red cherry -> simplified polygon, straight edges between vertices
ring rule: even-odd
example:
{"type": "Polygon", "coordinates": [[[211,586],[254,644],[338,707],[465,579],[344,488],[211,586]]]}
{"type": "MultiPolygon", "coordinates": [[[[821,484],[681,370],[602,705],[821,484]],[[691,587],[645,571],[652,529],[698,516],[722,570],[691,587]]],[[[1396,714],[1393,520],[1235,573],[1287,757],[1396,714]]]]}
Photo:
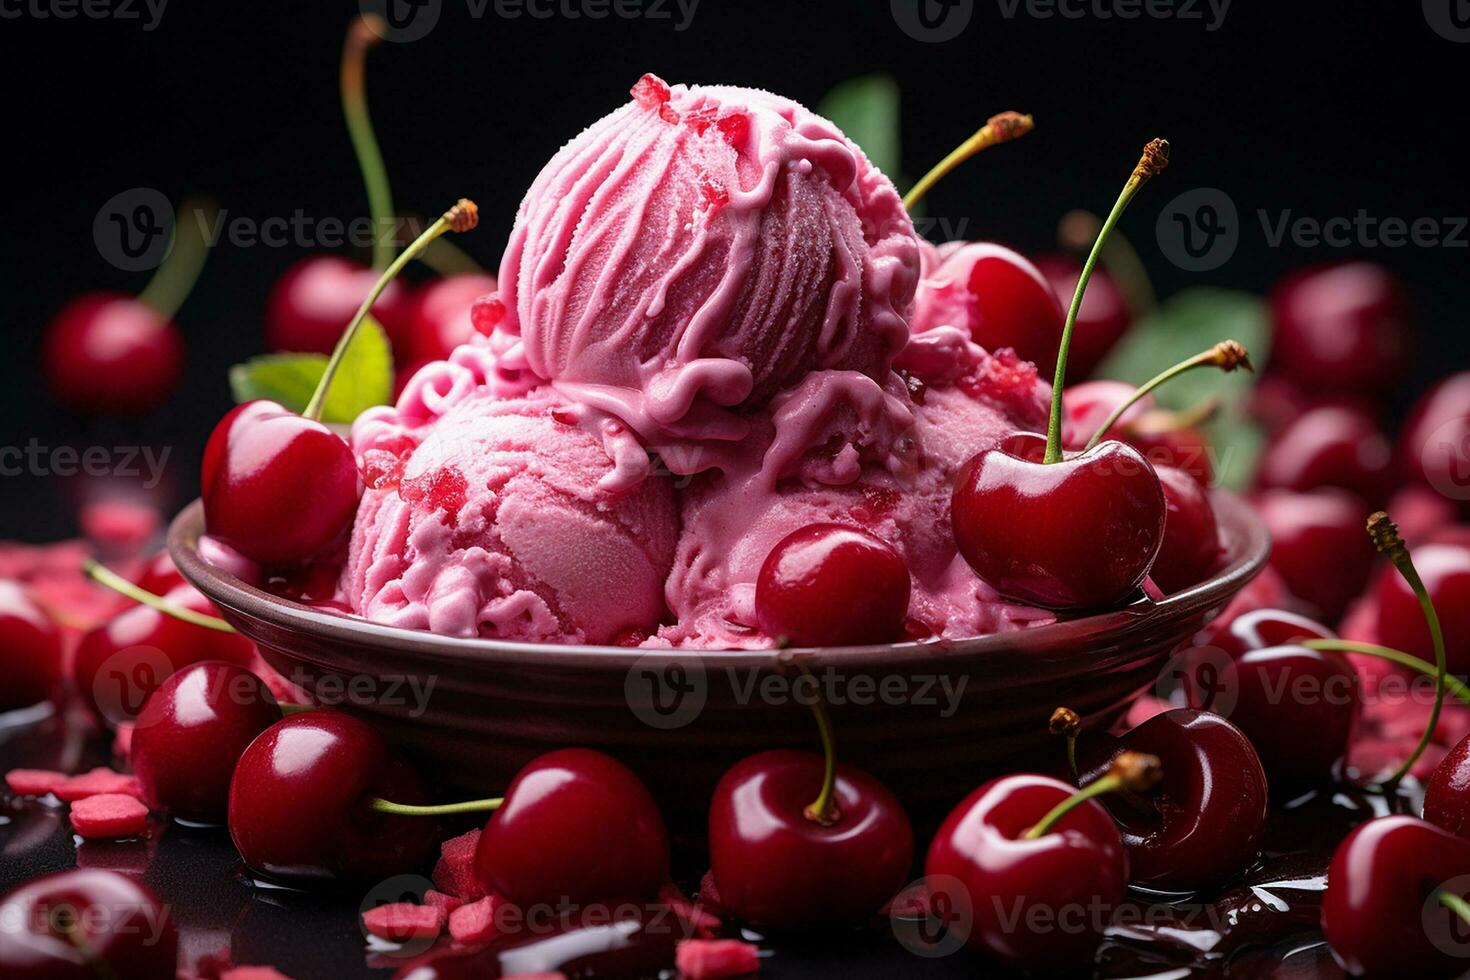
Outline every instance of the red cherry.
{"type": "Polygon", "coordinates": [[[1287,491],[1269,491],[1256,497],[1257,510],[1273,536],[1272,566],[1284,579],[1293,595],[1310,604],[1327,622],[1337,621],[1349,603],[1363,592],[1371,576],[1376,554],[1364,530],[1370,510],[1357,498],[1343,491],[1327,489],[1298,494],[1287,491]]]}
{"type": "Polygon", "coordinates": [[[158,407],[174,392],[183,373],[184,356],[182,334],[170,318],[137,299],[122,293],[88,293],[68,303],[47,326],[43,342],[43,368],[52,393],[68,408],[87,413],[142,413],[158,407]]]}
{"type": "MultiPolygon", "coordinates": [[[[1440,618],[1445,640],[1449,672],[1463,676],[1470,668],[1470,548],[1452,544],[1432,544],[1415,549],[1414,562],[1440,618]]],[[[1377,580],[1371,595],[1376,606],[1379,639],[1384,644],[1433,662],[1435,657],[1429,629],[1418,600],[1401,575],[1387,567],[1377,580]]]]}
{"type": "MultiPolygon", "coordinates": [[[[338,256],[316,255],[297,262],[277,281],[269,296],[266,312],[266,342],[269,350],[327,354],[332,352],[344,330],[379,278],[379,273],[361,264],[338,256]]],[[[405,286],[395,281],[389,283],[373,307],[372,314],[393,339],[395,351],[407,348],[409,294],[405,286]]]]}
{"type": "Polygon", "coordinates": [[[1217,520],[1208,495],[1203,487],[1193,476],[1181,469],[1165,465],[1154,465],[1165,497],[1167,514],[1162,543],[1150,574],[1156,584],[1168,595],[1207,580],[1218,568],[1221,557],[1217,520]]]}
{"type": "MultiPolygon", "coordinates": [[[[141,711],[147,699],[168,677],[185,666],[205,660],[223,660],[242,665],[250,665],[255,655],[254,645],[242,636],[194,625],[141,604],[124,611],[83,636],[74,656],[72,671],[77,692],[98,719],[111,724],[131,720],[141,711]]],[[[219,610],[191,586],[183,585],[162,596],[171,605],[214,617],[219,610]]]]}
{"type": "Polygon", "coordinates": [[[1214,446],[1203,432],[1194,427],[1184,426],[1152,433],[1132,429],[1123,435],[1124,441],[1136,448],[1157,468],[1168,466],[1183,470],[1204,486],[1210,486],[1214,480],[1214,446]]]}
{"type": "Polygon", "coordinates": [[[1462,511],[1470,513],[1470,372],[1461,372],[1443,380],[1419,400],[1401,434],[1397,448],[1399,470],[1403,475],[1425,484],[1457,503],[1462,511]]]}
{"type": "Polygon", "coordinates": [[[1426,820],[1463,838],[1470,838],[1470,736],[1466,736],[1443,758],[1432,774],[1425,787],[1423,813],[1426,820]]]}
{"type": "MultiPolygon", "coordinates": [[[[1118,796],[1106,797],[1104,803],[1116,819],[1129,853],[1130,881],[1134,884],[1166,891],[1190,891],[1218,884],[1252,864],[1265,829],[1268,810],[1267,778],[1256,752],[1242,731],[1217,714],[1189,709],[1175,709],[1156,715],[1117,739],[1103,759],[1093,758],[1086,767],[1093,775],[1084,785],[1101,773],[1121,751],[1130,750],[1158,757],[1164,777],[1152,799],[1118,796]]],[[[1084,743],[1078,749],[1091,756],[1097,749],[1084,743]]]]}
{"type": "Polygon", "coordinates": [[[134,584],[144,591],[157,595],[162,595],[181,585],[187,584],[167,551],[163,550],[155,554],[148,562],[134,580],[134,584]]]}
{"type": "MultiPolygon", "coordinates": [[[[1068,366],[1068,379],[1080,379],[1089,377],[1131,325],[1132,317],[1123,293],[1104,268],[1098,267],[1093,273],[1076,322],[1068,366]]],[[[1062,306],[1071,302],[1082,270],[1082,263],[1065,253],[1051,253],[1034,257],[1035,266],[1047,280],[1062,306]]]]}
{"type": "Polygon", "coordinates": [[[1310,410],[1299,416],[1276,435],[1263,456],[1257,476],[1260,487],[1304,491],[1325,487],[1335,487],[1351,491],[1367,500],[1382,502],[1389,490],[1389,472],[1392,453],[1388,441],[1370,415],[1360,409],[1338,406],[1322,406],[1310,410]]]}
{"type": "Polygon", "coordinates": [[[647,788],[629,769],[607,755],[587,749],[566,749],[549,752],[533,760],[517,774],[505,794],[504,802],[484,827],[476,855],[476,866],[489,891],[523,907],[565,901],[578,905],[613,898],[653,895],[667,878],[671,861],[668,835],[658,808],[647,788]]]}
{"type": "Polygon", "coordinates": [[[1049,973],[1090,964],[1104,927],[1124,896],[1128,880],[1126,852],[1119,832],[1105,809],[1097,801],[1087,801],[1068,812],[1051,831],[1031,840],[1024,835],[1051,811],[1076,793],[1076,788],[1042,775],[1014,775],[992,780],[973,792],[948,816],[930,846],[924,866],[934,911],[944,910],[956,923],[971,923],[966,939],[969,945],[1008,966],[1029,972],[1049,973]],[[1047,930],[1017,927],[1038,918],[1058,926],[1047,930]]]}
{"type": "Polygon", "coordinates": [[[975,342],[990,352],[1009,347],[1047,373],[1055,369],[1058,345],[1063,329],[1064,311],[1046,278],[1027,258],[1001,245],[974,241],[951,249],[918,289],[912,326],[917,333],[942,325],[958,326],[968,331],[975,342]]]}
{"type": "Polygon", "coordinates": [[[776,749],[749,757],[727,771],[716,788],[709,817],[709,843],[713,874],[723,906],[745,923],[773,929],[862,925],[902,889],[910,872],[914,846],[912,828],[900,803],[879,781],[859,769],[838,764],[834,794],[837,816],[829,825],[805,815],[823,787],[825,763],[822,754],[776,749]]]}
{"type": "Polygon", "coordinates": [[[74,980],[152,980],[175,976],[179,937],[168,908],[140,883],[116,872],[94,869],[78,869],[49,874],[29,881],[0,898],[6,926],[0,930],[0,972],[10,980],[74,980]]]}
{"type": "Polygon", "coordinates": [[[1400,285],[1386,269],[1368,262],[1347,262],[1303,269],[1281,281],[1271,295],[1273,330],[1272,369],[1311,392],[1385,393],[1396,385],[1404,370],[1408,340],[1408,314],[1400,285]]]}
{"type": "Polygon", "coordinates": [[[457,347],[478,335],[471,319],[471,310],[477,300],[497,290],[495,277],[481,273],[467,273],[445,277],[421,287],[413,298],[405,355],[406,360],[420,364],[428,361],[444,359],[457,347]]]}
{"type": "Polygon", "coordinates": [[[208,661],[190,665],[171,676],[149,697],[134,726],[128,759],[151,807],[188,820],[217,823],[225,820],[233,771],[245,748],[262,732],[283,718],[280,708],[264,681],[243,667],[224,661],[208,661]]]}
{"type": "Polygon", "coordinates": [[[201,474],[207,532],[262,566],[304,563],[338,541],[353,521],[361,488],[356,462],[346,442],[323,423],[291,412],[273,401],[255,401],[236,407],[218,423],[207,445],[201,474]]]}
{"type": "Polygon", "coordinates": [[[0,676],[4,677],[0,689],[0,713],[45,701],[51,695],[62,665],[62,645],[60,633],[50,618],[17,582],[0,581],[0,676]]]}
{"type": "Polygon", "coordinates": [[[1409,816],[1386,816],[1366,822],[1353,830],[1337,848],[1329,868],[1321,915],[1322,929],[1337,961],[1353,976],[1434,978],[1459,976],[1465,968],[1462,936],[1464,925],[1453,910],[1440,907],[1435,895],[1444,886],[1453,882],[1454,897],[1465,899],[1470,875],[1470,843],[1431,824],[1409,816]]]}
{"type": "Polygon", "coordinates": [[[1336,635],[1325,626],[1304,616],[1280,609],[1265,608],[1251,610],[1234,617],[1221,628],[1209,632],[1201,645],[1221,650],[1233,658],[1241,656],[1248,651],[1286,645],[1305,639],[1333,639],[1336,635]]]}
{"type": "Polygon", "coordinates": [[[366,723],[338,712],[316,710],[290,716],[265,730],[245,750],[235,768],[229,792],[228,825],[243,861],[257,873],[275,878],[375,880],[419,868],[437,846],[435,819],[379,813],[367,804],[376,797],[414,806],[427,801],[419,776],[392,752],[386,741],[366,723]]]}
{"type": "Polygon", "coordinates": [[[885,643],[901,636],[911,588],[909,571],[902,557],[886,542],[862,530],[838,524],[815,524],[798,529],[782,539],[765,559],[757,579],[756,607],[759,624],[766,636],[787,638],[794,646],[834,646],[885,643]]]}
{"type": "Polygon", "coordinates": [[[1190,707],[1219,711],[1244,733],[1256,751],[1274,797],[1289,801],[1306,791],[1329,785],[1340,776],[1362,707],[1358,673],[1346,657],[1338,653],[1315,651],[1295,645],[1249,650],[1225,665],[1216,678],[1197,671],[1185,675],[1190,707]]]}
{"type": "Polygon", "coordinates": [[[966,463],[958,475],[952,501],[952,519],[958,549],[975,571],[1001,594],[1014,600],[1057,609],[1103,607],[1126,600],[1138,588],[1158,553],[1164,535],[1166,506],[1163,489],[1153,467],[1134,449],[1112,440],[1053,464],[1042,463],[1043,438],[1024,433],[1010,438],[1000,448],[983,451],[966,463]]]}

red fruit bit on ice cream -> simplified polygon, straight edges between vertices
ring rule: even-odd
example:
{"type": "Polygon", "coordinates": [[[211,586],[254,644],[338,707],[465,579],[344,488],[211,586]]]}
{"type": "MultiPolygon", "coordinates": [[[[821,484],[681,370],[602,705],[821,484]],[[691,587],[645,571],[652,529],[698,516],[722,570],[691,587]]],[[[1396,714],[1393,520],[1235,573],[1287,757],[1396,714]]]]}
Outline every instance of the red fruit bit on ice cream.
{"type": "Polygon", "coordinates": [[[446,467],[403,480],[398,487],[399,495],[409,503],[426,505],[434,510],[446,511],[450,522],[456,520],[466,501],[468,484],[462,473],[451,467],[446,467]]]}
{"type": "Polygon", "coordinates": [[[431,877],[436,888],[465,902],[470,902],[486,897],[486,892],[475,867],[475,858],[481,833],[480,829],[475,829],[444,842],[441,846],[441,855],[433,870],[431,877]]]}
{"type": "Polygon", "coordinates": [[[671,91],[668,85],[659,77],[651,73],[645,73],[629,91],[633,98],[641,107],[652,108],[669,102],[671,98],[671,91]]]}
{"type": "Polygon", "coordinates": [[[360,471],[365,487],[374,490],[395,489],[399,484],[408,458],[417,447],[418,441],[405,433],[385,440],[363,453],[360,462],[360,471]]]}
{"type": "Polygon", "coordinates": [[[733,114],[720,119],[717,123],[717,127],[720,131],[726,143],[738,149],[744,144],[749,132],[749,117],[743,114],[733,114]]]}
{"type": "Polygon", "coordinates": [[[866,528],[870,528],[893,514],[900,500],[899,492],[891,488],[864,486],[861,490],[863,502],[853,507],[851,514],[854,519],[866,528]]]}
{"type": "Polygon", "coordinates": [[[724,183],[702,173],[699,179],[699,187],[705,210],[710,211],[712,215],[729,203],[729,195],[724,183]]]}
{"type": "Polygon", "coordinates": [[[987,399],[1023,415],[1040,414],[1036,397],[1037,369],[1033,363],[1021,359],[1012,348],[1001,348],[982,361],[975,371],[959,379],[957,386],[971,397],[987,399]]]}
{"type": "Polygon", "coordinates": [[[567,408],[556,408],[551,411],[551,417],[553,421],[561,425],[568,426],[576,426],[579,421],[579,415],[575,410],[567,408]]]}
{"type": "Polygon", "coordinates": [[[147,828],[148,808],[132,796],[119,794],[100,794],[76,801],[71,808],[70,818],[73,828],[79,836],[90,839],[99,838],[108,839],[139,836],[147,828]]]}
{"type": "Polygon", "coordinates": [[[381,905],[362,913],[363,928],[373,936],[393,942],[401,942],[413,939],[436,938],[442,930],[445,922],[445,913],[443,909],[435,906],[401,902],[381,905]]]}
{"type": "Polygon", "coordinates": [[[506,308],[497,293],[491,293],[476,300],[471,308],[471,321],[475,331],[489,338],[506,316],[506,308]]]}
{"type": "Polygon", "coordinates": [[[679,942],[676,948],[676,966],[685,980],[719,980],[751,974],[759,971],[758,947],[738,940],[687,940],[679,942]]]}
{"type": "Polygon", "coordinates": [[[29,769],[13,769],[5,774],[5,781],[12,794],[19,796],[42,796],[53,792],[70,778],[64,773],[49,770],[29,769]]]}

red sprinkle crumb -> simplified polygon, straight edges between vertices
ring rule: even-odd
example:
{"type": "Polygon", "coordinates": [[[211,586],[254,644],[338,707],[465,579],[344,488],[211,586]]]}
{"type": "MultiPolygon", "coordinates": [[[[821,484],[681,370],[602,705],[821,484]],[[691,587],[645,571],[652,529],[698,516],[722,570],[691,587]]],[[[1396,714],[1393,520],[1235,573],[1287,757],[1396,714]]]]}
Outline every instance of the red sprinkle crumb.
{"type": "Polygon", "coordinates": [[[134,777],[118,773],[103,767],[98,767],[84,774],[68,778],[53,790],[58,798],[66,802],[76,802],[96,795],[126,795],[140,800],[142,796],[142,789],[134,777]]]}
{"type": "Polygon", "coordinates": [[[42,796],[53,792],[70,778],[64,773],[49,770],[31,769],[13,769],[5,774],[5,781],[11,792],[18,796],[42,796]]]}
{"type": "Polygon", "coordinates": [[[423,896],[423,904],[442,908],[447,916],[465,903],[461,900],[452,895],[433,889],[428,889],[423,896]]]}
{"type": "Polygon", "coordinates": [[[104,793],[77,800],[72,806],[70,817],[72,825],[77,834],[84,838],[108,839],[140,836],[147,827],[148,808],[133,796],[120,794],[104,793]]]}
{"type": "Polygon", "coordinates": [[[505,901],[497,896],[488,896],[454,910],[449,916],[449,933],[456,942],[468,944],[486,941],[497,934],[495,921],[498,911],[505,901]]]}
{"type": "Polygon", "coordinates": [[[394,942],[425,938],[436,938],[442,931],[445,920],[445,911],[440,907],[403,902],[381,905],[362,913],[362,923],[367,932],[379,938],[394,942]]]}
{"type": "Polygon", "coordinates": [[[486,892],[475,867],[475,856],[481,832],[476,829],[444,842],[441,847],[441,856],[435,866],[431,876],[434,886],[440,891],[466,902],[474,901],[486,897],[486,892]]]}
{"type": "Polygon", "coordinates": [[[496,292],[478,298],[471,307],[471,321],[475,330],[483,336],[491,336],[505,317],[506,313],[505,305],[496,292]]]}
{"type": "Polygon", "coordinates": [[[676,965],[683,980],[720,980],[759,972],[758,946],[736,940],[696,940],[680,941],[676,948],[676,965]]]}
{"type": "Polygon", "coordinates": [[[671,98],[671,91],[668,85],[660,78],[652,73],[644,73],[630,90],[630,94],[639,105],[650,108],[659,105],[668,103],[671,98]]]}

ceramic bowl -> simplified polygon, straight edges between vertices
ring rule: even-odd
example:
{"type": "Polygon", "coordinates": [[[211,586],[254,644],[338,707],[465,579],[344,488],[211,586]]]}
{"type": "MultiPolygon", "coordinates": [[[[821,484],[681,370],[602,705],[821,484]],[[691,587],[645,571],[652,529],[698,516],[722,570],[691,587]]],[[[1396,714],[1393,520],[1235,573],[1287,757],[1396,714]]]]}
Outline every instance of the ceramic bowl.
{"type": "Polygon", "coordinates": [[[750,652],[705,652],[549,645],[453,638],[380,625],[308,607],[265,593],[201,559],[197,549],[203,510],[196,502],[170,527],[169,548],[179,568],[277,668],[325,702],[361,715],[429,769],[447,791],[497,794],[526,761],[552,748],[579,745],[605,750],[635,768],[654,790],[676,830],[698,832],[713,785],[730,763],[772,747],[818,747],[807,703],[817,689],[829,703],[841,759],[878,775],[917,815],[939,811],[997,773],[1033,768],[1057,769],[1063,747],[1046,730],[1054,707],[1070,705],[1092,726],[1109,724],[1166,671],[1173,652],[1206,625],[1267,562],[1269,534],[1247,505],[1226,491],[1214,491],[1226,561],[1216,577],[1166,599],[1005,634],[952,642],[750,652]]]}

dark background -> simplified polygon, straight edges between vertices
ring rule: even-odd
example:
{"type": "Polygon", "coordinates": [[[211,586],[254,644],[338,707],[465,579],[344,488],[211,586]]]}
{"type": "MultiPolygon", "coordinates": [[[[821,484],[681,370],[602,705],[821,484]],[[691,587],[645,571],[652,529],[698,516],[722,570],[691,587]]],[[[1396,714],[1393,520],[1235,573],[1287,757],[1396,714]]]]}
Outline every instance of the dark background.
{"type": "MultiPolygon", "coordinates": [[[[886,0],[806,2],[701,1],[686,31],[672,2],[668,19],[500,18],[493,3],[476,19],[463,0],[443,0],[439,25],[420,41],[379,46],[368,69],[372,107],[400,210],[436,211],[463,194],[482,205],[483,226],[460,243],[493,269],[522,192],[546,158],[575,132],[625,100],[628,87],[646,70],[676,81],[728,82],[770,88],[811,104],[846,77],[885,70],[902,84],[904,172],[918,175],[993,112],[1010,107],[1035,113],[1038,132],[967,166],[931,195],[930,213],[970,218],[968,237],[998,238],[1028,250],[1052,247],[1057,219],[1071,207],[1107,208],[1147,137],[1168,136],[1174,164],[1123,221],[1164,295],[1205,282],[1263,291],[1284,271],[1311,262],[1369,254],[1404,278],[1420,311],[1415,387],[1467,362],[1468,250],[1461,248],[1274,248],[1262,233],[1256,210],[1313,217],[1448,218],[1470,212],[1463,181],[1470,47],[1437,34],[1419,3],[1236,1],[1215,31],[1206,4],[1199,19],[1040,18],[1000,0],[974,0],[971,23],[954,41],[926,44],[901,31],[886,0]],[[1170,198],[1196,186],[1225,189],[1241,211],[1240,248],[1221,269],[1196,275],[1169,264],[1154,241],[1154,221],[1170,198]]],[[[140,290],[148,276],[111,267],[93,243],[93,218],[106,200],[129,187],[155,187],[172,199],[203,190],[238,217],[354,218],[367,208],[338,107],[337,72],[343,29],[358,7],[351,2],[225,4],[172,0],[152,32],[139,20],[35,17],[52,0],[5,0],[0,28],[5,154],[12,173],[0,275],[0,314],[9,342],[0,372],[5,445],[168,447],[176,477],[170,507],[193,495],[199,446],[229,402],[225,368],[261,349],[261,311],[274,278],[308,249],[220,246],[179,318],[189,344],[189,376],[171,406],[146,419],[89,421],[68,416],[51,403],[37,370],[40,335],[49,315],[78,292],[96,288],[140,290]]],[[[76,500],[97,490],[79,481],[31,476],[0,478],[0,536],[42,541],[73,532],[76,500]]]]}

